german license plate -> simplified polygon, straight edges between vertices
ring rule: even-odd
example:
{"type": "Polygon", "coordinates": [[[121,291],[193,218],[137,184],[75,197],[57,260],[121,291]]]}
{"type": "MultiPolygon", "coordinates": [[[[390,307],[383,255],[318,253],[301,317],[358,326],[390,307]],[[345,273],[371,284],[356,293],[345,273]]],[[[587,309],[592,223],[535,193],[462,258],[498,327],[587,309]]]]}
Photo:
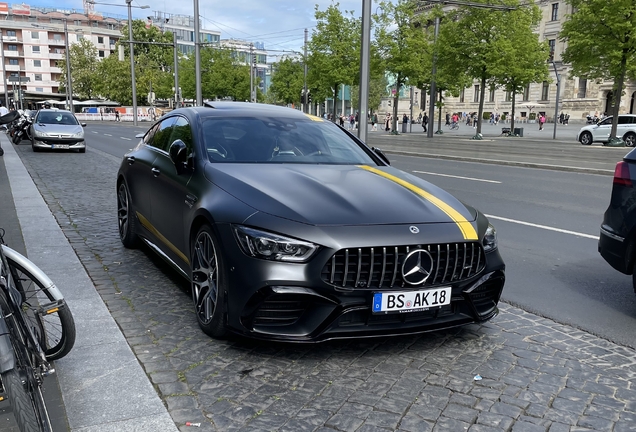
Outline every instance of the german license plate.
{"type": "Polygon", "coordinates": [[[56,149],[69,149],[69,145],[57,144],[51,146],[53,147],[51,148],[56,149]]]}
{"type": "Polygon", "coordinates": [[[372,309],[372,313],[405,313],[425,310],[434,307],[439,307],[450,304],[451,300],[451,287],[441,287],[441,288],[416,291],[374,293],[372,309]]]}

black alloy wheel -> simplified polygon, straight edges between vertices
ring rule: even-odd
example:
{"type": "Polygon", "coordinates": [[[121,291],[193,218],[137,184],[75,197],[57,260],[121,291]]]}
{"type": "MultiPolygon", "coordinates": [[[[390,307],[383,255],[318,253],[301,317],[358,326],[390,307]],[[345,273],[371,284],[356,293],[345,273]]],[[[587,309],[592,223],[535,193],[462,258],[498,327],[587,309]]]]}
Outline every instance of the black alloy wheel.
{"type": "Polygon", "coordinates": [[[591,145],[593,141],[593,138],[591,133],[586,131],[587,132],[583,132],[580,137],[580,141],[582,145],[591,145]]]}
{"type": "Polygon", "coordinates": [[[191,250],[192,297],[199,326],[207,334],[216,338],[221,338],[227,334],[224,309],[224,289],[223,278],[224,274],[220,252],[214,235],[209,226],[203,226],[196,235],[191,250]]]}
{"type": "Polygon", "coordinates": [[[626,147],[632,147],[636,146],[636,134],[632,132],[628,132],[630,133],[625,134],[623,138],[626,147]]]}
{"type": "Polygon", "coordinates": [[[127,248],[135,248],[138,244],[138,237],[136,229],[137,222],[133,207],[130,199],[130,195],[127,188],[126,184],[123,180],[119,185],[118,189],[117,198],[118,226],[120,239],[123,245],[127,248]]]}

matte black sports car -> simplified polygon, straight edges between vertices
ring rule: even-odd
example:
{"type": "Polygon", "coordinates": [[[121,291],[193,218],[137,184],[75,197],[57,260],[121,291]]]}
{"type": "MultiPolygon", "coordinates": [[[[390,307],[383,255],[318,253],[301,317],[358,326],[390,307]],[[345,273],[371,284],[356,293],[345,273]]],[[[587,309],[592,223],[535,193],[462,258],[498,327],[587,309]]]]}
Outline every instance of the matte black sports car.
{"type": "Polygon", "coordinates": [[[212,337],[222,337],[229,331],[253,337],[297,341],[316,341],[338,338],[415,333],[484,321],[495,316],[505,279],[503,262],[497,248],[496,232],[484,215],[422,179],[390,167],[386,156],[330,122],[288,108],[232,102],[214,102],[202,107],[173,110],[153,125],[135,148],[124,157],[117,179],[119,232],[124,246],[134,247],[140,238],[191,281],[193,302],[200,327],[212,337]]]}

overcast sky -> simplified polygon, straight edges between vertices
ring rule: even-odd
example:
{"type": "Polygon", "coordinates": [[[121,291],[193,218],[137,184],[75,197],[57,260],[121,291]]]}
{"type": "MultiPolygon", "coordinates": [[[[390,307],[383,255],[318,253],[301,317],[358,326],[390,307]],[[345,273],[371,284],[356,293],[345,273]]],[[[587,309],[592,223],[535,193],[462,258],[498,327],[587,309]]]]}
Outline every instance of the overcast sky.
{"type": "MultiPolygon", "coordinates": [[[[314,16],[316,3],[322,11],[332,4],[332,0],[199,0],[199,9],[202,20],[202,28],[212,30],[220,31],[223,39],[229,38],[244,39],[254,42],[263,42],[267,50],[300,50],[303,45],[304,29],[308,27],[310,34],[315,24],[314,16]]],[[[149,9],[133,9],[133,18],[144,18],[158,11],[175,14],[194,15],[194,0],[133,0],[132,6],[150,5],[149,9]]],[[[83,0],[24,0],[24,2],[33,6],[83,10],[83,0]]],[[[96,0],[96,3],[109,3],[120,4],[124,7],[95,4],[95,11],[119,15],[123,18],[127,18],[127,10],[125,0],[96,0]]],[[[339,0],[340,10],[352,10],[355,16],[359,16],[361,12],[362,0],[339,0]]]]}

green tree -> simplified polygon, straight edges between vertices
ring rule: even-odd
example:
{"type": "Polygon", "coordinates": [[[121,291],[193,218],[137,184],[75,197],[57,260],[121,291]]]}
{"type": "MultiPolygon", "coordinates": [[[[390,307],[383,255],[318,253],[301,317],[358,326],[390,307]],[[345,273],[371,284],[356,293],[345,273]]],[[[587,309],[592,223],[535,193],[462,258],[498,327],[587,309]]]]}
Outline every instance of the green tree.
{"type": "MultiPolygon", "coordinates": [[[[250,100],[250,87],[249,66],[239,61],[237,53],[228,49],[212,47],[202,47],[200,51],[201,71],[201,91],[204,99],[217,99],[229,98],[241,101],[250,100]]],[[[180,62],[180,84],[184,98],[194,99],[196,90],[195,75],[195,56],[189,56],[180,62]]],[[[259,84],[257,79],[255,85],[259,84]]],[[[258,93],[262,100],[262,95],[258,93]]]]}
{"type": "MultiPolygon", "coordinates": [[[[447,70],[454,71],[458,74],[467,74],[470,78],[479,80],[480,86],[477,132],[481,134],[482,118],[485,92],[486,86],[494,82],[493,70],[501,63],[510,59],[503,59],[498,47],[501,35],[506,33],[508,26],[509,12],[471,6],[461,6],[456,10],[449,13],[440,26],[437,55],[440,62],[445,64],[447,70]]],[[[506,5],[512,7],[519,7],[519,0],[507,0],[506,5]]],[[[491,4],[488,0],[474,0],[473,3],[491,4]]],[[[517,21],[516,25],[521,25],[517,21]]]]}
{"type": "MultiPolygon", "coordinates": [[[[172,33],[163,33],[155,25],[148,28],[143,20],[133,20],[133,32],[135,63],[135,73],[137,92],[137,103],[145,104],[147,95],[152,90],[158,98],[168,98],[172,96],[174,60],[174,54],[172,45],[173,39],[172,33]],[[142,42],[150,42],[165,43],[171,45],[157,45],[142,42]]],[[[101,95],[124,104],[130,104],[132,100],[129,43],[117,42],[117,49],[120,43],[124,48],[124,62],[120,61],[117,55],[113,54],[101,61],[96,74],[100,79],[96,87],[101,95]]],[[[122,37],[128,40],[128,26],[123,26],[122,31],[122,37]]]]}
{"type": "MultiPolygon", "coordinates": [[[[90,99],[94,96],[98,78],[96,74],[99,64],[98,55],[98,51],[91,41],[83,38],[70,46],[69,54],[72,83],[73,96],[85,99],[90,99]]],[[[59,66],[62,71],[60,81],[60,90],[66,92],[67,72],[66,60],[61,60],[59,66]]]]}
{"type": "MultiPolygon", "coordinates": [[[[381,75],[378,77],[370,78],[368,100],[368,105],[371,111],[377,111],[383,97],[387,95],[386,89],[389,83],[385,75],[381,75]]],[[[351,87],[351,94],[352,106],[359,106],[359,85],[355,85],[351,87]]]]}
{"type": "Polygon", "coordinates": [[[268,91],[274,96],[274,102],[281,104],[288,104],[299,103],[301,100],[301,95],[304,88],[304,66],[299,62],[290,58],[285,58],[277,63],[274,67],[271,80],[271,84],[268,91]]]}
{"type": "Polygon", "coordinates": [[[334,111],[333,120],[336,121],[338,91],[342,84],[353,85],[359,80],[359,62],[361,22],[353,17],[353,12],[347,11],[341,12],[339,3],[333,3],[324,11],[320,11],[317,5],[315,12],[316,26],[308,43],[308,82],[312,82],[311,89],[313,101],[324,100],[333,97],[334,101],[334,111]]]}
{"type": "Polygon", "coordinates": [[[612,80],[614,97],[612,126],[609,140],[616,139],[619,109],[626,78],[636,77],[636,3],[632,0],[614,0],[610,2],[603,0],[568,0],[574,11],[562,27],[560,38],[567,42],[567,47],[562,56],[563,61],[572,64],[572,75],[601,80],[612,80]]]}
{"type": "Polygon", "coordinates": [[[490,68],[495,83],[503,87],[505,91],[510,92],[512,97],[511,122],[510,130],[514,132],[514,124],[516,95],[523,92],[527,85],[534,82],[542,82],[548,80],[549,74],[548,70],[549,50],[548,44],[539,42],[537,34],[533,32],[532,28],[540,23],[541,17],[541,12],[538,6],[533,5],[508,12],[507,17],[508,25],[498,37],[496,44],[503,61],[495,64],[490,68]]]}
{"type": "Polygon", "coordinates": [[[375,38],[379,57],[382,59],[385,71],[395,77],[396,92],[394,98],[393,109],[392,130],[397,131],[398,104],[400,89],[406,84],[416,85],[421,76],[423,70],[429,68],[430,63],[429,46],[426,35],[422,26],[421,16],[415,14],[416,1],[411,0],[398,0],[397,3],[386,1],[380,3],[382,13],[373,15],[376,23],[375,32],[375,38]]]}

